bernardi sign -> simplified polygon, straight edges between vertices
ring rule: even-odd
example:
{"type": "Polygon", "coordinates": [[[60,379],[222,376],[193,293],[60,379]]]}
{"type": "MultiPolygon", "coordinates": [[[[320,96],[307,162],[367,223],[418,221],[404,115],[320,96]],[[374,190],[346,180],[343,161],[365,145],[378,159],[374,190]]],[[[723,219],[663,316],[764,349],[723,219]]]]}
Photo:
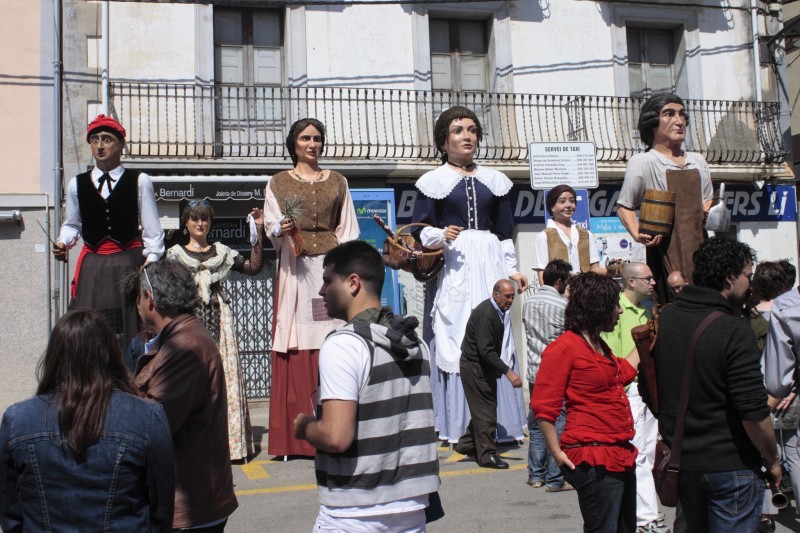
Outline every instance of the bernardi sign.
{"type": "Polygon", "coordinates": [[[200,177],[172,177],[156,176],[152,178],[155,196],[157,200],[175,201],[199,199],[218,200],[264,200],[264,194],[268,176],[261,177],[233,178],[204,176],[200,177]]]}
{"type": "Polygon", "coordinates": [[[560,184],[566,184],[574,188],[593,189],[599,185],[595,144],[591,142],[531,142],[529,146],[529,158],[531,182],[531,187],[535,190],[548,190],[560,184]]]}

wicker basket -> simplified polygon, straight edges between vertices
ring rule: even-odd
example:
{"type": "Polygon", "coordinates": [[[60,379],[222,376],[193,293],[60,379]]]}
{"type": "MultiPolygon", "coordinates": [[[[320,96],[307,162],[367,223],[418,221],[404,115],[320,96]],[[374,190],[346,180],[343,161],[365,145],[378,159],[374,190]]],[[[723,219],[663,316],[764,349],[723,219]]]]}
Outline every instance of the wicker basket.
{"type": "Polygon", "coordinates": [[[383,258],[386,265],[396,270],[402,270],[412,273],[418,281],[427,281],[437,275],[443,264],[443,249],[430,249],[423,246],[410,232],[410,228],[419,227],[425,227],[430,225],[423,223],[412,223],[403,226],[398,229],[394,236],[388,237],[384,243],[384,251],[383,258]]]}

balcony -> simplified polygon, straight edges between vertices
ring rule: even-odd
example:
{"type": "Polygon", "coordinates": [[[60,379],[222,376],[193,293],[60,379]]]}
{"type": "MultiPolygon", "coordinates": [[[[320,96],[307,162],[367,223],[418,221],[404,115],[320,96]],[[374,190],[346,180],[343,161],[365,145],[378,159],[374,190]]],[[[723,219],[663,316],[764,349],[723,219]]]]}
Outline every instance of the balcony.
{"type": "MultiPolygon", "coordinates": [[[[127,156],[138,160],[200,160],[223,163],[231,160],[286,164],[288,156],[283,145],[286,133],[293,120],[309,116],[318,118],[327,126],[326,159],[371,161],[375,163],[432,163],[436,156],[433,146],[433,123],[442,110],[459,103],[476,111],[485,129],[477,158],[520,168],[527,166],[528,143],[535,141],[594,141],[599,162],[622,164],[643,149],[636,128],[641,98],[494,93],[469,93],[361,88],[239,86],[198,84],[134,83],[112,82],[109,89],[112,111],[128,129],[127,156]]],[[[746,165],[779,165],[788,157],[779,126],[779,104],[735,101],[691,100],[686,102],[690,119],[686,148],[703,154],[710,164],[746,165]]]]}

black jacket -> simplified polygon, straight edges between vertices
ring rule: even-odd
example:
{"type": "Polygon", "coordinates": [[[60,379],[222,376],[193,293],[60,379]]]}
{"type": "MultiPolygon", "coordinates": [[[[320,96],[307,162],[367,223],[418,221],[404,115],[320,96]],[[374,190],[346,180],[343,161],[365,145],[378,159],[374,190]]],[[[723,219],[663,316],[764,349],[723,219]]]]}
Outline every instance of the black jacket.
{"type": "MultiPolygon", "coordinates": [[[[726,315],[717,319],[700,338],[696,346],[692,379],[685,426],[681,464],[681,469],[710,472],[761,468],[760,455],[745,432],[742,420],[759,421],[770,415],[755,335],[746,320],[733,316],[730,304],[716,290],[687,285],[672,304],[665,307],[659,317],[658,339],[654,351],[660,408],[659,433],[670,446],[674,435],[685,360],[691,338],[703,319],[713,311],[722,310],[726,315]]],[[[645,373],[639,373],[640,392],[649,406],[645,373]]]]}
{"type": "Polygon", "coordinates": [[[469,317],[461,347],[462,355],[462,360],[480,363],[486,377],[491,376],[493,372],[504,374],[508,372],[509,368],[501,359],[502,343],[504,331],[504,325],[492,303],[492,299],[490,298],[477,305],[469,317]]]}

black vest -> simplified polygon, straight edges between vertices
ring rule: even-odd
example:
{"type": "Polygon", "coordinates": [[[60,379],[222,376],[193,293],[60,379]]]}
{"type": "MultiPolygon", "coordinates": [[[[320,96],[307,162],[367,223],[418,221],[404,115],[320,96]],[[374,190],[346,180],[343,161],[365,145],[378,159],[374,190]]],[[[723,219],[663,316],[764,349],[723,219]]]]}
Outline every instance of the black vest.
{"type": "Polygon", "coordinates": [[[138,191],[138,180],[139,172],[125,169],[121,177],[115,184],[109,197],[105,199],[99,194],[97,183],[93,181],[91,171],[76,175],[77,193],[82,223],[82,236],[85,243],[94,248],[100,245],[104,239],[109,239],[122,246],[128,244],[137,238],[139,234],[138,191]]]}

